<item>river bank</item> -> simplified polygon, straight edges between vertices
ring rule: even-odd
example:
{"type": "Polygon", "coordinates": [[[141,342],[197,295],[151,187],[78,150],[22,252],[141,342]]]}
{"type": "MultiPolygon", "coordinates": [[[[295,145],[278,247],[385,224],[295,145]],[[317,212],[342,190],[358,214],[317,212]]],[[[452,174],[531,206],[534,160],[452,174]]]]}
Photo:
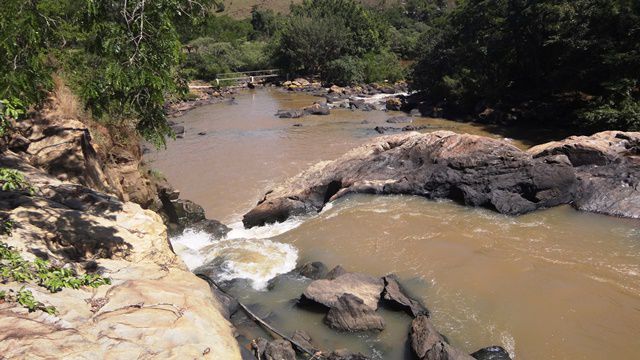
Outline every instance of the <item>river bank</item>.
{"type": "MultiPolygon", "coordinates": [[[[280,109],[303,109],[319,99],[307,93],[265,88],[236,94],[237,105],[220,104],[198,108],[179,120],[185,125],[184,138],[170,143],[166,152],[147,154],[147,159],[189,198],[198,200],[209,215],[229,225],[231,230],[225,238],[213,238],[194,230],[171,239],[177,252],[194,266],[215,261],[226,269],[219,275],[225,278],[241,277],[251,279],[235,293],[246,304],[258,306],[264,316],[272,313],[273,324],[291,334],[302,327],[327,349],[347,348],[379,359],[402,358],[405,348],[396,345],[405,342],[410,320],[403,314],[384,313],[387,328],[379,334],[358,335],[332,332],[323,322],[323,315],[301,310],[288,300],[298,298],[308,283],[293,278],[269,291],[256,291],[253,286],[263,289],[274,274],[287,272],[308,261],[322,261],[330,268],[341,264],[349,270],[379,277],[395,272],[415,299],[429,305],[435,327],[447,336],[452,345],[470,353],[490,344],[501,345],[517,358],[574,357],[608,358],[613,352],[622,359],[635,351],[634,341],[627,335],[638,331],[634,309],[640,290],[636,274],[639,269],[637,221],[579,212],[563,206],[516,217],[500,215],[487,210],[467,208],[444,201],[435,202],[406,196],[376,197],[358,194],[330,202],[320,213],[245,230],[240,221],[243,214],[255,206],[265,192],[320,161],[336,159],[349,150],[378,136],[375,126],[389,126],[386,120],[395,116],[406,116],[403,112],[359,111],[337,108],[323,116],[310,115],[297,119],[282,119],[273,115],[280,109]],[[607,299],[614,299],[620,306],[612,307],[607,299]],[[602,326],[616,331],[602,333],[602,326]]],[[[485,126],[414,116],[411,124],[430,127],[422,132],[438,129],[482,135],[501,141],[502,134],[490,133],[485,126]]],[[[514,139],[509,143],[526,150],[531,142],[514,139]]]]}

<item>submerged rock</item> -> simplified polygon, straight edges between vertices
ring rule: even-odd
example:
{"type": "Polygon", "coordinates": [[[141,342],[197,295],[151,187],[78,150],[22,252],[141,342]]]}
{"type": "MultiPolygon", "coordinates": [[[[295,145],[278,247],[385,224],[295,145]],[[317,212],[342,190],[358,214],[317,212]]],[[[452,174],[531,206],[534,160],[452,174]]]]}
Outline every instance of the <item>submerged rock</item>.
{"type": "Polygon", "coordinates": [[[405,116],[394,116],[396,117],[392,117],[386,120],[387,123],[409,123],[413,122],[413,119],[411,117],[405,116]]]}
{"type": "Polygon", "coordinates": [[[300,118],[304,116],[304,111],[300,110],[277,110],[279,111],[275,114],[280,118],[300,118]]]}
{"type": "Polygon", "coordinates": [[[359,273],[347,273],[330,280],[324,279],[312,281],[303,293],[303,299],[312,301],[330,308],[338,305],[339,297],[345,294],[351,294],[356,296],[362,300],[365,304],[374,310],[378,308],[378,304],[384,285],[382,279],[359,273]]]}
{"type": "Polygon", "coordinates": [[[340,265],[338,265],[335,267],[326,274],[326,279],[332,280],[342,275],[347,273],[346,269],[345,269],[340,265]]]}
{"type": "Polygon", "coordinates": [[[295,341],[298,344],[303,347],[307,350],[314,352],[315,352],[319,349],[312,343],[313,340],[309,334],[303,330],[296,330],[291,337],[291,340],[295,341]]]}
{"type": "Polygon", "coordinates": [[[330,309],[325,318],[325,323],[332,328],[340,330],[354,332],[358,331],[379,330],[383,330],[385,326],[384,319],[372,308],[364,304],[363,300],[356,296],[348,293],[345,293],[339,297],[336,303],[330,309]]]}
{"type": "Polygon", "coordinates": [[[310,106],[303,109],[304,113],[314,115],[328,115],[330,114],[330,110],[327,104],[314,103],[314,104],[310,106]]]}
{"type": "Polygon", "coordinates": [[[385,285],[383,295],[384,300],[393,307],[399,308],[414,317],[421,315],[428,315],[429,314],[428,310],[417,301],[408,297],[404,292],[400,285],[396,276],[394,275],[388,275],[383,278],[385,285]]]}
{"type": "Polygon", "coordinates": [[[326,202],[354,193],[383,194],[407,194],[418,195],[433,199],[448,198],[467,205],[485,207],[502,213],[515,215],[570,202],[574,199],[577,185],[576,172],[565,155],[552,155],[535,158],[506,142],[479,136],[445,131],[437,131],[421,134],[415,132],[381,137],[367,144],[352,150],[336,160],[319,163],[277,188],[267,193],[257,206],[244,216],[243,223],[247,228],[285,220],[291,216],[320,211],[326,202]]]}
{"type": "Polygon", "coordinates": [[[354,353],[347,350],[338,350],[334,351],[328,355],[327,360],[371,360],[371,358],[367,356],[360,353],[354,353]]]}
{"type": "Polygon", "coordinates": [[[491,346],[478,350],[470,355],[477,360],[511,360],[509,353],[503,348],[499,346],[491,346]]]}
{"type": "Polygon", "coordinates": [[[296,268],[294,271],[300,275],[308,278],[314,280],[320,279],[324,277],[327,273],[327,269],[324,263],[320,262],[308,262],[296,268]]]}
{"type": "Polygon", "coordinates": [[[412,352],[418,360],[473,360],[474,358],[467,354],[449,345],[441,335],[436,330],[428,318],[424,315],[420,315],[411,323],[410,338],[410,343],[412,352]]]}

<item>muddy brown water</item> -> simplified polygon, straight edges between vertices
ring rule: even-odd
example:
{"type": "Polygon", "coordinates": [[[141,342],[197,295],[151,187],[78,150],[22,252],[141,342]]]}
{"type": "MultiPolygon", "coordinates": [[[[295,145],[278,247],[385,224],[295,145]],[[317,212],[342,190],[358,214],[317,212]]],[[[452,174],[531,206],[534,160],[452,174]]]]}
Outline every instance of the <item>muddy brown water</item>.
{"type": "MultiPolygon", "coordinates": [[[[272,115],[279,109],[300,108],[318,99],[311,96],[270,90],[258,90],[237,95],[238,105],[217,104],[196,109],[181,118],[186,128],[185,137],[169,144],[168,149],[147,155],[149,160],[188,198],[204,206],[209,217],[220,219],[234,228],[229,240],[210,239],[188,231],[174,243],[191,267],[213,257],[224,263],[231,277],[252,277],[263,286],[268,278],[307,260],[321,260],[329,266],[341,264],[349,270],[381,275],[393,272],[399,275],[410,292],[430,309],[435,326],[456,346],[470,352],[489,345],[502,345],[517,359],[636,359],[640,351],[640,221],[578,212],[569,207],[560,207],[517,217],[504,216],[487,210],[467,208],[447,201],[438,202],[410,196],[379,197],[359,195],[336,201],[318,215],[270,227],[242,230],[239,223],[242,214],[251,208],[266,190],[320,160],[329,160],[378,135],[373,129],[395,113],[333,110],[331,116],[311,116],[300,119],[279,119],[272,115]]],[[[288,332],[305,328],[324,349],[347,348],[367,353],[379,359],[402,359],[407,357],[406,338],[410,318],[402,313],[383,311],[388,327],[379,334],[337,334],[322,324],[322,315],[297,308],[291,300],[301,294],[308,280],[287,277],[276,284],[271,291],[240,288],[232,290],[245,302],[268,314],[274,324],[288,332]]],[[[481,127],[439,119],[418,118],[413,124],[502,138],[481,127]]],[[[512,140],[518,146],[527,147],[526,140],[512,140]]]]}

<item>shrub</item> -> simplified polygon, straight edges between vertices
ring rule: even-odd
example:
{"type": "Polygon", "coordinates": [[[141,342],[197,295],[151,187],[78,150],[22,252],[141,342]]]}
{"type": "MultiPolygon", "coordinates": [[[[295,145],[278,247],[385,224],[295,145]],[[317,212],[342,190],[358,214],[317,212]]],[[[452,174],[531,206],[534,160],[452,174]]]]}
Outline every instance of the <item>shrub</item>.
{"type": "Polygon", "coordinates": [[[367,83],[380,82],[384,81],[395,82],[404,78],[404,71],[400,64],[396,55],[388,51],[384,51],[379,53],[370,53],[365,55],[362,60],[363,67],[364,79],[367,83]]]}
{"type": "Polygon", "coordinates": [[[328,83],[343,86],[351,85],[365,81],[363,64],[358,58],[350,56],[346,56],[327,63],[324,71],[322,75],[323,79],[328,83]]]}

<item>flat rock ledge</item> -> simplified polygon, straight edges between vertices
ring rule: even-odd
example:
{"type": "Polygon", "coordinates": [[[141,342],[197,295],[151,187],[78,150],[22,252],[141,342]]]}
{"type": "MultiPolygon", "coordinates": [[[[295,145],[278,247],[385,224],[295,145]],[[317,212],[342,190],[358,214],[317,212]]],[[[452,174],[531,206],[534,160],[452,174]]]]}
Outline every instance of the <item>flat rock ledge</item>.
{"type": "Polygon", "coordinates": [[[414,132],[380,137],[348,152],[337,160],[320,162],[267,193],[250,212],[244,215],[243,222],[246,228],[283,221],[292,216],[303,215],[320,211],[326,203],[352,193],[417,195],[432,199],[446,198],[470,206],[485,207],[504,214],[517,215],[564,204],[572,204],[576,209],[624,217],[640,218],[640,132],[606,131],[587,137],[571,137],[561,141],[543,144],[524,151],[504,141],[468,134],[459,134],[449,131],[437,131],[424,134],[414,132]]]}

